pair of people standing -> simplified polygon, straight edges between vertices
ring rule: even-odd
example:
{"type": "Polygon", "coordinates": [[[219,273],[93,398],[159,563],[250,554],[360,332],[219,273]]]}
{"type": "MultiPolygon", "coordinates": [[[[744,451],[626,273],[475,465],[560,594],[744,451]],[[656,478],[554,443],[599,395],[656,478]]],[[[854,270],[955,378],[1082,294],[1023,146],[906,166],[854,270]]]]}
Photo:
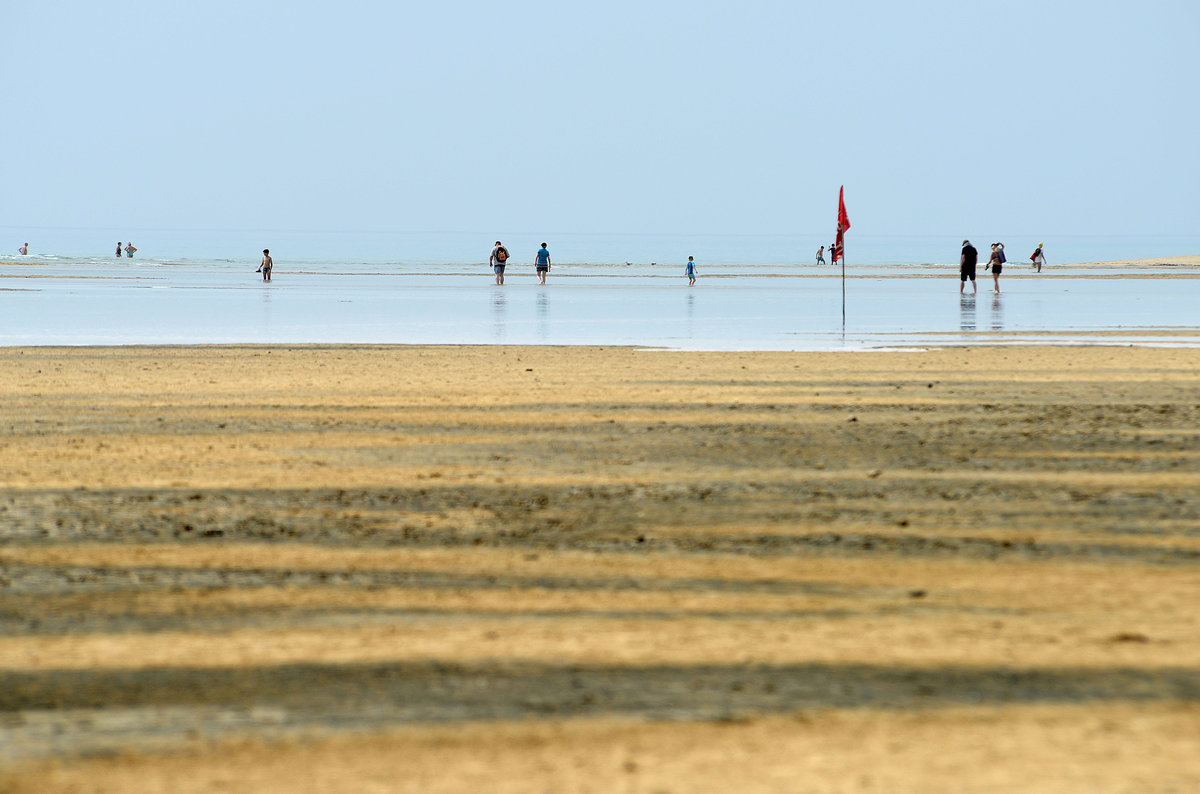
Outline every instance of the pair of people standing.
{"type": "MultiPolygon", "coordinates": [[[[510,256],[509,251],[497,240],[489,258],[489,263],[495,275],[495,283],[503,286],[506,264],[510,256]]],[[[551,260],[547,243],[543,242],[535,255],[535,271],[538,279],[538,283],[544,285],[551,265],[551,260]]]]}
{"type": "MultiPolygon", "coordinates": [[[[971,281],[971,291],[977,291],[976,284],[976,265],[979,259],[979,253],[969,240],[963,240],[962,245],[962,253],[959,258],[959,294],[966,290],[967,281],[971,281]]],[[[995,292],[1000,294],[1000,275],[1008,258],[1004,253],[1004,242],[993,242],[991,246],[991,252],[986,269],[991,271],[991,277],[995,292]]],[[[1034,260],[1034,266],[1037,266],[1037,260],[1043,248],[1039,245],[1037,251],[1029,258],[1034,260]]],[[[1038,271],[1043,270],[1038,267],[1038,271]]]]}
{"type": "MultiPolygon", "coordinates": [[[[820,246],[816,254],[816,264],[821,265],[825,265],[826,263],[825,256],[826,246],[820,246]]],[[[828,248],[831,257],[834,255],[836,244],[831,244],[828,248]]],[[[836,264],[836,259],[834,259],[832,264],[836,264]]]]}
{"type": "MultiPolygon", "coordinates": [[[[972,282],[973,292],[977,292],[976,279],[976,269],[978,258],[978,251],[965,238],[960,257],[960,294],[965,291],[965,285],[968,280],[972,282]]],[[[999,278],[1006,260],[1003,243],[998,242],[991,245],[991,253],[986,268],[992,272],[994,280],[994,293],[1000,293],[999,278]]]]}
{"type": "Polygon", "coordinates": [[[122,244],[119,240],[116,245],[116,250],[115,254],[116,258],[120,258],[123,251],[128,258],[132,258],[134,253],[138,250],[133,246],[132,242],[128,242],[122,250],[122,244]]]}

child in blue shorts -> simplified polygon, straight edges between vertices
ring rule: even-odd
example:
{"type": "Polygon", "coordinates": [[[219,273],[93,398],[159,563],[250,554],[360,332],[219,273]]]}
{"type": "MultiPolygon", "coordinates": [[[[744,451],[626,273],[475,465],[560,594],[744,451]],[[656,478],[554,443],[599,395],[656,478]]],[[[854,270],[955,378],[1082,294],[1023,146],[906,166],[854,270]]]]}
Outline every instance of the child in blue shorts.
{"type": "Polygon", "coordinates": [[[686,275],[689,281],[689,286],[694,286],[696,279],[696,274],[694,262],[694,257],[689,256],[686,268],[686,275]]]}

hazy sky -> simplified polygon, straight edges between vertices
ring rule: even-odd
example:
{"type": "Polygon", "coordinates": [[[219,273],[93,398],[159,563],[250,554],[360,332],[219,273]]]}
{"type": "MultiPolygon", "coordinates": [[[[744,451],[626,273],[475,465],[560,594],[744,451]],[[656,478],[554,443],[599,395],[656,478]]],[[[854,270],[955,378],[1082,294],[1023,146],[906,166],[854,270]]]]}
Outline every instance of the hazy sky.
{"type": "Polygon", "coordinates": [[[0,58],[6,88],[0,226],[78,226],[102,229],[164,228],[675,233],[833,233],[838,186],[845,184],[850,219],[857,233],[955,234],[961,229],[1078,234],[1195,233],[1200,215],[1199,4],[1195,0],[946,2],[611,0],[604,2],[303,2],[115,0],[109,3],[0,0],[5,39],[0,58]]]}

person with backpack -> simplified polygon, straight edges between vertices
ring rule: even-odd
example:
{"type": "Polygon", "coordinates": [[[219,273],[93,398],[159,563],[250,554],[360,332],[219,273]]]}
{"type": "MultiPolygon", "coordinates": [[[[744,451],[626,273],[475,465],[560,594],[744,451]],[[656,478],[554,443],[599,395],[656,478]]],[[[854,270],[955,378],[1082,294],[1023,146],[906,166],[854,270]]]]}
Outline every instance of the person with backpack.
{"type": "Polygon", "coordinates": [[[1044,243],[1039,242],[1033,254],[1031,254],[1030,259],[1036,269],[1036,271],[1040,273],[1045,262],[1043,249],[1044,243]]]}
{"type": "Polygon", "coordinates": [[[495,274],[495,281],[496,285],[504,285],[504,274],[506,263],[509,257],[509,253],[499,240],[496,242],[490,257],[489,262],[492,267],[495,274]]]}
{"type": "Polygon", "coordinates": [[[999,276],[1002,271],[1002,267],[1006,259],[1004,252],[1004,243],[997,242],[992,244],[991,249],[991,256],[988,263],[987,269],[991,270],[994,280],[994,293],[1000,293],[999,282],[999,276]]]}

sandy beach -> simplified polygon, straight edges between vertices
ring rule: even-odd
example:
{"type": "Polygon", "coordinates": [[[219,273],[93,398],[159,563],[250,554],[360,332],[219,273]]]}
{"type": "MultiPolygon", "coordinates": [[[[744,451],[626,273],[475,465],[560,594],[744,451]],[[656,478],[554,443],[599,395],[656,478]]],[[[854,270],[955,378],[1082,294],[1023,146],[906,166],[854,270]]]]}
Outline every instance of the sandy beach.
{"type": "Polygon", "coordinates": [[[0,792],[755,792],[1186,791],[1200,787],[1200,356],[1195,349],[1081,346],[950,347],[916,352],[680,352],[614,347],[426,346],[0,347],[0,792]]]}

